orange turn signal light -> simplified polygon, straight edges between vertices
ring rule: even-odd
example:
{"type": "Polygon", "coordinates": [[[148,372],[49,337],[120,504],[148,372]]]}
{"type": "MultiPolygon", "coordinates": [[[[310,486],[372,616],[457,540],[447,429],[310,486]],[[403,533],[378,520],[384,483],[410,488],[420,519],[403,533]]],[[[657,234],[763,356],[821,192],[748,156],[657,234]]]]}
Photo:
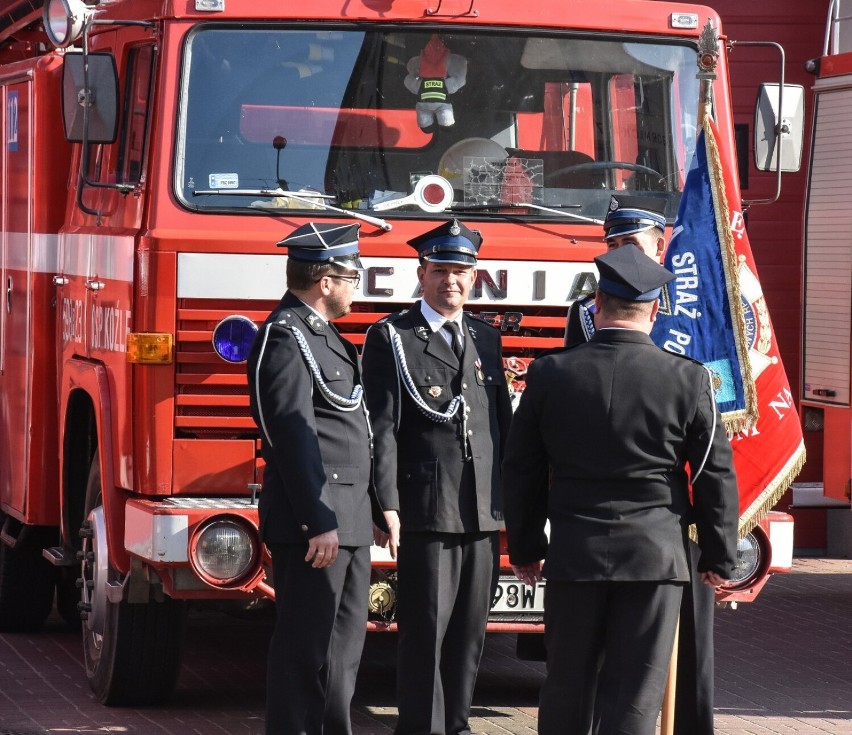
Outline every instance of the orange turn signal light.
{"type": "Polygon", "coordinates": [[[128,363],[145,364],[171,364],[174,359],[173,354],[174,336],[167,333],[129,333],[127,337],[127,359],[128,363]]]}

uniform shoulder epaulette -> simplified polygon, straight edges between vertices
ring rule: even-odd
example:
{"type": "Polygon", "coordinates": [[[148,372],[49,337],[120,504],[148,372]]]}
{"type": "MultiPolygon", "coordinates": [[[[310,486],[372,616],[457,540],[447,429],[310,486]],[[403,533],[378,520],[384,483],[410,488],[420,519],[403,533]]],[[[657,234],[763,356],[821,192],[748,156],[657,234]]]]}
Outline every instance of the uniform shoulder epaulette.
{"type": "Polygon", "coordinates": [[[470,312],[465,311],[464,316],[468,317],[492,328],[499,331],[499,327],[493,323],[488,321],[479,314],[475,314],[470,312]]]}
{"type": "Polygon", "coordinates": [[[691,357],[687,355],[669,351],[670,350],[662,350],[665,352],[675,357],[689,361],[703,368],[705,367],[704,363],[691,357]]]}
{"type": "Polygon", "coordinates": [[[385,316],[375,322],[377,324],[391,323],[396,321],[403,317],[408,313],[409,309],[403,309],[403,310],[385,315],[385,316]]]}
{"type": "Polygon", "coordinates": [[[567,351],[572,349],[579,345],[572,345],[568,347],[564,346],[555,347],[545,350],[538,354],[535,359],[538,359],[547,356],[560,354],[567,351]]]}
{"type": "Polygon", "coordinates": [[[272,323],[277,326],[288,327],[292,326],[296,318],[292,312],[282,312],[279,316],[279,318],[272,323]]]}

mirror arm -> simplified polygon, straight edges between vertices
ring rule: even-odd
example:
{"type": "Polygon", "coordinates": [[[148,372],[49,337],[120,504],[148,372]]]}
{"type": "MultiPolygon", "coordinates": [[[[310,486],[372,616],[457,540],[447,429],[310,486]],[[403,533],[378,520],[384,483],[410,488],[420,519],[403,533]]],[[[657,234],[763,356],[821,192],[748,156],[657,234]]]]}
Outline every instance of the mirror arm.
{"type": "MultiPolygon", "coordinates": [[[[83,103],[83,133],[81,157],[81,164],[79,170],[77,192],[77,205],[84,213],[100,218],[104,212],[100,210],[91,208],[83,203],[83,192],[85,187],[95,188],[114,189],[126,193],[133,188],[125,184],[116,184],[93,181],[89,177],[89,105],[87,101],[83,103]]],[[[87,95],[90,89],[89,78],[89,51],[88,34],[91,27],[95,25],[106,25],[139,26],[154,29],[156,24],[150,21],[129,21],[99,20],[91,18],[84,23],[82,51],[83,59],[83,88],[87,95]]]]}
{"type": "Polygon", "coordinates": [[[780,63],[778,107],[778,116],[775,121],[776,146],[777,150],[776,161],[776,187],[774,196],[770,198],[743,200],[742,205],[744,213],[751,205],[762,204],[772,204],[780,199],[781,187],[781,148],[783,144],[783,137],[781,133],[781,117],[783,113],[783,99],[785,80],[785,53],[783,48],[779,43],[768,41],[730,41],[732,48],[736,46],[754,46],[773,47],[778,51],[780,58],[780,63]]]}

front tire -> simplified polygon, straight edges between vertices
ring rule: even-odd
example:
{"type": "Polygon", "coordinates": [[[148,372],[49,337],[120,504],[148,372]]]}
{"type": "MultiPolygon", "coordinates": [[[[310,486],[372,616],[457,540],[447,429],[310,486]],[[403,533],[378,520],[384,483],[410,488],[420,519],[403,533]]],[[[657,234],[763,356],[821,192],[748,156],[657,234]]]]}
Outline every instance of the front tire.
{"type": "Polygon", "coordinates": [[[131,706],[161,703],[169,699],[174,689],[179,672],[184,619],[184,603],[166,597],[161,603],[151,600],[145,603],[110,602],[107,591],[122,581],[121,576],[110,564],[102,499],[99,457],[96,452],[90,470],[87,488],[87,518],[82,527],[82,573],[83,647],[87,675],[91,689],[100,703],[116,706],[131,706]]]}

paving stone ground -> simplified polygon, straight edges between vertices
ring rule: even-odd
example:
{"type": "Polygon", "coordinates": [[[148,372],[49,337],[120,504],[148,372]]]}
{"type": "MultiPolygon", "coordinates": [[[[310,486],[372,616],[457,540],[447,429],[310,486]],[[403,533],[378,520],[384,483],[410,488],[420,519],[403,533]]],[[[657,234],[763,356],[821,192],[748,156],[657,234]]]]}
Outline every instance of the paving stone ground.
{"type": "MultiPolygon", "coordinates": [[[[82,667],[79,633],[67,630],[58,618],[51,618],[45,631],[38,634],[0,634],[0,735],[68,735],[74,733],[127,733],[133,735],[263,735],[264,664],[270,627],[269,616],[237,618],[212,611],[193,611],[190,616],[181,676],[174,700],[168,706],[126,709],[101,707],[90,695],[82,667]]],[[[772,578],[755,604],[716,612],[717,665],[716,728],[718,735],[852,735],[852,560],[804,558],[796,560],[793,573],[772,578]]],[[[475,696],[472,727],[480,735],[535,734],[538,689],[544,677],[543,664],[517,661],[512,637],[494,634],[488,640],[475,696]]],[[[369,635],[358,684],[353,715],[355,735],[388,735],[396,720],[394,684],[396,666],[393,636],[369,635]]]]}

